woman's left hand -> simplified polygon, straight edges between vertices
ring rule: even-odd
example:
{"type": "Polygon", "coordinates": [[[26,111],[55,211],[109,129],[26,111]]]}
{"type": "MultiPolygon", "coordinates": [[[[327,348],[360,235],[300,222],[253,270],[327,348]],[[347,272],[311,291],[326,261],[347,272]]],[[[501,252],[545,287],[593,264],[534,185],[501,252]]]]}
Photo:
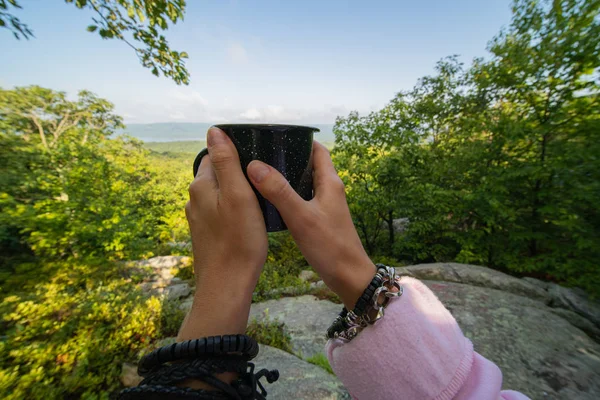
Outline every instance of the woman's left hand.
{"type": "Polygon", "coordinates": [[[192,308],[181,328],[178,339],[184,340],[213,335],[232,334],[245,332],[253,292],[267,256],[268,243],[263,216],[256,197],[241,168],[238,153],[230,138],[220,129],[213,127],[207,133],[207,140],[209,156],[202,159],[197,175],[189,189],[190,199],[185,209],[191,232],[196,282],[196,292],[192,308]]]}

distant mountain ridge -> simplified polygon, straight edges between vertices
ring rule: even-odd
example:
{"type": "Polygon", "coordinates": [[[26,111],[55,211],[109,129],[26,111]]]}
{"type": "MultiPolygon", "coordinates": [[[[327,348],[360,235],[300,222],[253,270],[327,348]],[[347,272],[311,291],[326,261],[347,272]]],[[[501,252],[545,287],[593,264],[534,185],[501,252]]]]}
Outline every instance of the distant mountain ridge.
{"type": "MultiPolygon", "coordinates": [[[[125,133],[146,142],[161,142],[184,141],[196,141],[205,139],[207,130],[214,124],[208,123],[153,123],[149,124],[129,124],[119,133],[125,133]]],[[[315,139],[321,142],[332,142],[336,139],[333,134],[333,124],[306,124],[320,129],[320,132],[315,134],[315,139]]]]}

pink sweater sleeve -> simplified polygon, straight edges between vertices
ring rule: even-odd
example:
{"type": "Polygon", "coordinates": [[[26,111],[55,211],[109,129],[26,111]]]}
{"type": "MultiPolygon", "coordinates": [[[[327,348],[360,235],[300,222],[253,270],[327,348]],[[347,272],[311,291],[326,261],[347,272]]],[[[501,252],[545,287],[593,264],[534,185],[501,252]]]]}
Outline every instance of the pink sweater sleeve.
{"type": "Polygon", "coordinates": [[[427,287],[419,281],[404,276],[401,281],[404,291],[402,296],[393,300],[386,309],[384,318],[372,326],[366,327],[353,341],[345,343],[338,339],[330,340],[325,347],[332,368],[354,399],[363,400],[388,399],[449,400],[526,400],[528,396],[512,391],[501,391],[502,375],[497,366],[474,351],[472,343],[463,335],[457,323],[450,313],[427,287]]]}

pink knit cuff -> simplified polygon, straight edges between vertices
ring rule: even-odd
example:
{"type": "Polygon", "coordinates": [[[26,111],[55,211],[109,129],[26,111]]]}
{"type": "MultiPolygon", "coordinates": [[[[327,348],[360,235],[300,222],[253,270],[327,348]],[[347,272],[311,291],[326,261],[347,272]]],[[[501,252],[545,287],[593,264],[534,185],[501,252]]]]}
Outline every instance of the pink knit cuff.
{"type": "Polygon", "coordinates": [[[400,281],[404,288],[404,293],[400,298],[394,299],[386,309],[385,317],[373,326],[366,327],[352,342],[345,343],[339,340],[330,340],[326,347],[329,360],[334,371],[354,398],[361,400],[385,398],[396,398],[432,400],[449,400],[454,398],[469,378],[474,356],[472,343],[464,337],[454,318],[425,285],[414,279],[405,277],[400,281]]]}
{"type": "Polygon", "coordinates": [[[452,379],[448,385],[434,400],[447,400],[454,399],[455,395],[460,391],[469,378],[474,358],[474,354],[472,342],[465,338],[466,343],[465,352],[461,361],[456,370],[452,379]]]}

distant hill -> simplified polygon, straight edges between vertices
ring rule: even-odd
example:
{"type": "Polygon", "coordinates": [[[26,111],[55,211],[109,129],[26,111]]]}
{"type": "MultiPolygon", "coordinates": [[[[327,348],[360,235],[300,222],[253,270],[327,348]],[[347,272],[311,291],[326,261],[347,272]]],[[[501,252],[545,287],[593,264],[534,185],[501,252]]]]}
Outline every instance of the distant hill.
{"type": "MultiPolygon", "coordinates": [[[[205,140],[188,140],[186,141],[155,142],[144,142],[144,147],[155,152],[163,154],[170,153],[173,155],[180,154],[196,154],[207,145],[205,140]]],[[[334,143],[332,142],[321,141],[321,143],[331,150],[333,147],[334,143]]]]}
{"type": "MultiPolygon", "coordinates": [[[[146,142],[163,142],[186,141],[196,141],[205,139],[207,130],[214,124],[206,123],[154,123],[152,124],[128,124],[122,132],[146,142]]],[[[333,142],[335,139],[332,130],[334,124],[307,124],[319,128],[320,132],[315,134],[315,139],[321,142],[333,142]]]]}
{"type": "Polygon", "coordinates": [[[183,141],[161,142],[144,142],[144,147],[149,149],[158,153],[173,153],[192,154],[196,154],[202,149],[207,146],[205,140],[198,140],[196,141],[183,141]]]}

